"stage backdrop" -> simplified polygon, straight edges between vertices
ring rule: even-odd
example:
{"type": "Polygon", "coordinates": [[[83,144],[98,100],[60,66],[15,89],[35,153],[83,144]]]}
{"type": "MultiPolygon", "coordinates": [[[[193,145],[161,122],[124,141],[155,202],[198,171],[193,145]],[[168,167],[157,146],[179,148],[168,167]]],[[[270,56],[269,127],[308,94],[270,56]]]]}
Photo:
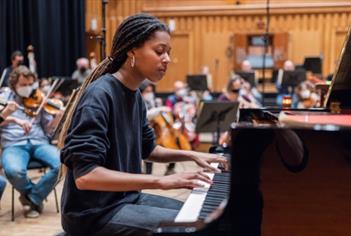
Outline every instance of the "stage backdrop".
{"type": "Polygon", "coordinates": [[[26,59],[26,47],[31,44],[35,47],[35,55],[38,66],[39,77],[58,76],[70,76],[75,68],[75,59],[81,56],[85,56],[85,0],[77,0],[73,1],[69,0],[0,0],[0,67],[1,71],[10,64],[10,55],[15,50],[21,50],[24,54],[26,59]]]}

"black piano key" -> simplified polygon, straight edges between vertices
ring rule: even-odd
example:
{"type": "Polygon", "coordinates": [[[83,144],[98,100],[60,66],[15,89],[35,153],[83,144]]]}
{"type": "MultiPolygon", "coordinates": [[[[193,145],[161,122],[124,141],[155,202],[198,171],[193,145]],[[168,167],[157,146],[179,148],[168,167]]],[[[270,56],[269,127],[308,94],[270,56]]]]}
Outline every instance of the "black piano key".
{"type": "Polygon", "coordinates": [[[227,198],[230,191],[230,173],[228,172],[223,172],[221,173],[216,173],[213,178],[213,183],[210,187],[208,191],[201,210],[199,215],[199,219],[204,219],[217,208],[218,208],[222,201],[227,198]]]}

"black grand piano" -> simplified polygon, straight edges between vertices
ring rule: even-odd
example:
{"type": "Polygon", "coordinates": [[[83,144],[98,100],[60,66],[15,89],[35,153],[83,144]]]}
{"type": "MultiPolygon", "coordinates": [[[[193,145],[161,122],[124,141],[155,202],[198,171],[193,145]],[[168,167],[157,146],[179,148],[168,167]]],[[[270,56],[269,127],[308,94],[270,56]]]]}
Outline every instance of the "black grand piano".
{"type": "MultiPolygon", "coordinates": [[[[209,189],[195,220],[191,222],[180,222],[164,224],[154,231],[154,235],[208,235],[269,236],[308,236],[319,235],[338,236],[351,235],[351,116],[350,112],[351,104],[351,39],[349,30],[343,49],[341,59],[326,98],[324,109],[299,110],[261,109],[240,109],[240,120],[231,126],[231,147],[229,151],[231,158],[231,172],[214,176],[214,183],[209,189]],[[340,114],[335,114],[330,111],[329,106],[337,106],[336,111],[340,114]]],[[[195,196],[200,193],[195,191],[195,196]]]]}

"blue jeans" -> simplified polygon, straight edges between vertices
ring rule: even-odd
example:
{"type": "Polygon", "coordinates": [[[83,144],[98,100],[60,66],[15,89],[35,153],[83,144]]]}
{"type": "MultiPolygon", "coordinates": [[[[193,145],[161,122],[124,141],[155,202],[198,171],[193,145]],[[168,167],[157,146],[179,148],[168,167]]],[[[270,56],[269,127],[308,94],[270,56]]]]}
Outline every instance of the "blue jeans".
{"type": "Polygon", "coordinates": [[[149,235],[153,229],[154,229],[162,222],[173,222],[181,207],[183,203],[177,200],[160,196],[153,195],[149,194],[141,193],[139,198],[136,204],[125,204],[110,221],[106,224],[104,228],[93,236],[108,235],[149,235]]]}
{"type": "Polygon", "coordinates": [[[3,192],[4,192],[6,185],[6,181],[4,177],[0,175],[0,200],[1,200],[3,192]]]}
{"type": "Polygon", "coordinates": [[[54,146],[49,144],[33,145],[30,142],[25,145],[18,145],[7,147],[3,150],[2,156],[3,168],[8,180],[14,187],[18,191],[22,194],[25,194],[34,204],[38,205],[42,204],[42,202],[52,190],[57,180],[60,165],[59,154],[59,150],[54,146]],[[28,163],[33,160],[36,160],[50,168],[41,178],[38,183],[34,184],[27,176],[27,169],[28,163]]]}

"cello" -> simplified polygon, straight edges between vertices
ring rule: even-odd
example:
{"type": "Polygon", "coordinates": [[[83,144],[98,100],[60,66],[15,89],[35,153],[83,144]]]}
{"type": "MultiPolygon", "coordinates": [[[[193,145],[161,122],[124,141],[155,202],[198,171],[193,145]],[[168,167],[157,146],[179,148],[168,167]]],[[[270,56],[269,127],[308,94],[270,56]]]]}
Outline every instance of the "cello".
{"type": "Polygon", "coordinates": [[[151,123],[155,131],[156,139],[156,143],[161,146],[173,149],[187,150],[191,150],[191,146],[189,141],[186,136],[182,133],[180,129],[174,127],[174,120],[173,122],[172,114],[168,112],[162,112],[152,120],[151,123]]]}

